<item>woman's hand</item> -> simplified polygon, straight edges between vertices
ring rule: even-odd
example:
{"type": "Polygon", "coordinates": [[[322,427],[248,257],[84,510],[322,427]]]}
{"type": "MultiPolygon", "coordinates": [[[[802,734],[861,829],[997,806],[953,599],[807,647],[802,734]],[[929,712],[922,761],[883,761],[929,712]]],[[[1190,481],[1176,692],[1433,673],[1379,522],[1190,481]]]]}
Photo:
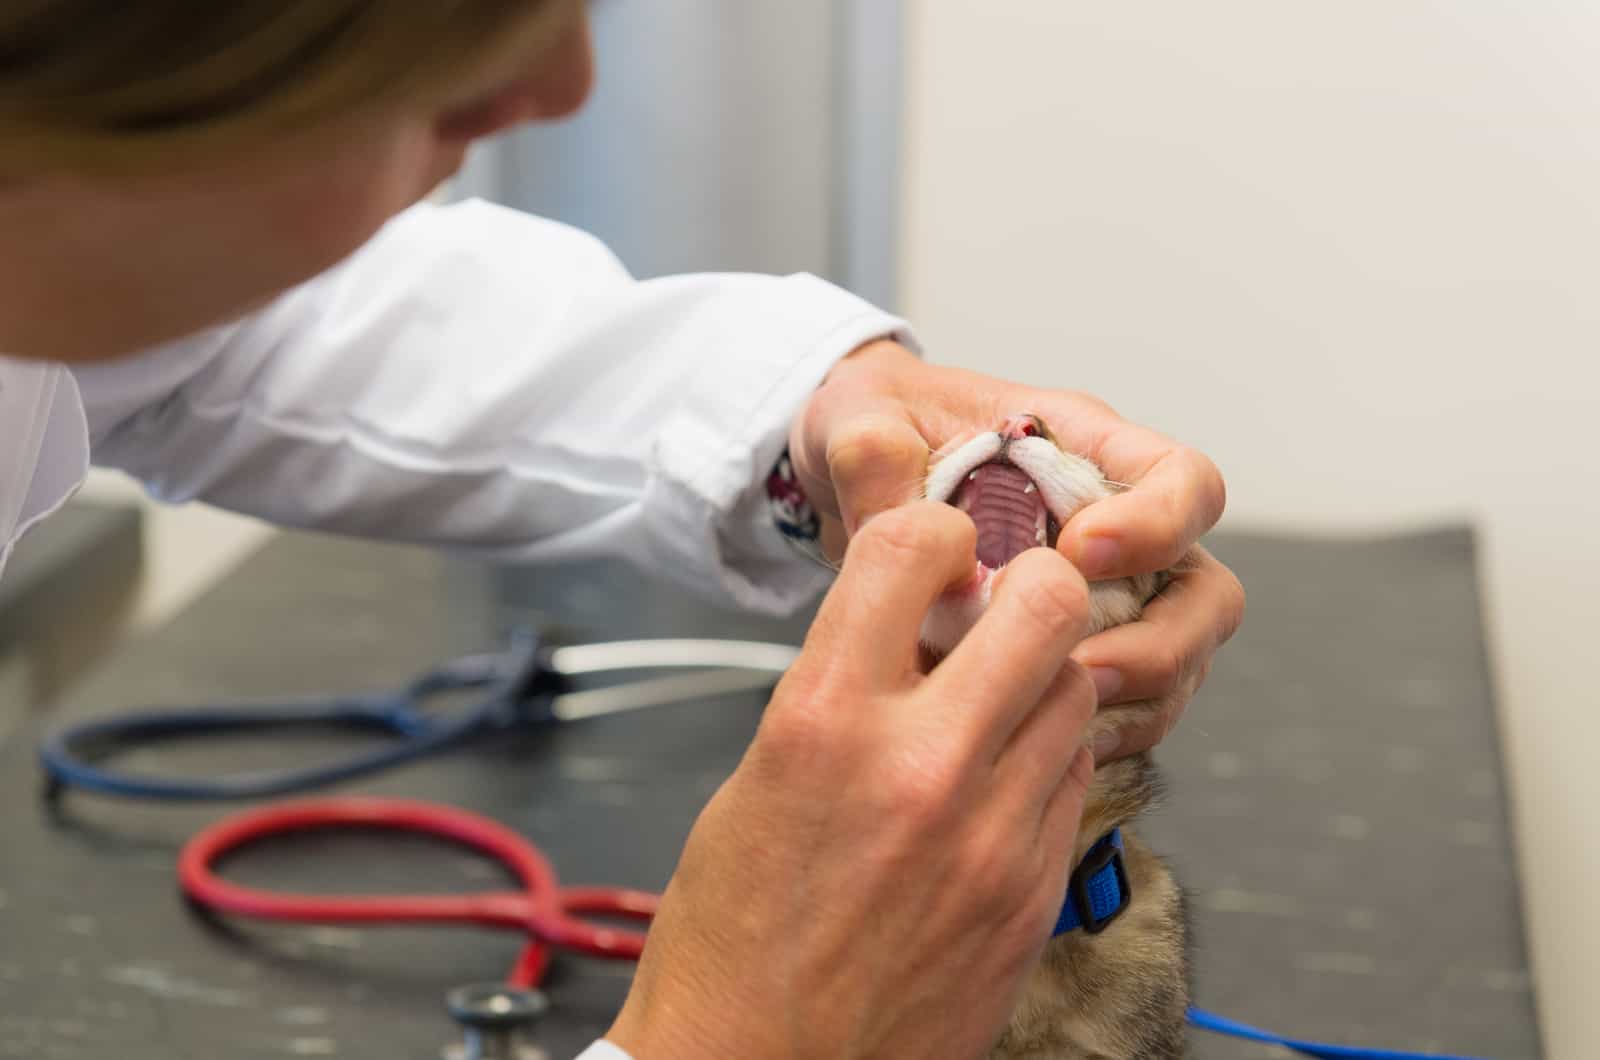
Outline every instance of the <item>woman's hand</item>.
{"type": "Polygon", "coordinates": [[[1161,707],[1141,726],[1120,726],[1121,743],[1095,749],[1103,761],[1151,748],[1172,727],[1205,677],[1215,652],[1236,630],[1243,615],[1244,595],[1234,575],[1195,543],[1222,515],[1226,489],[1217,468],[1201,454],[1125,420],[1097,398],[1076,392],[1035,389],[960,370],[927,365],[893,341],[869,343],[838,364],[813,397],[791,431],[790,454],[803,487],[818,510],[841,521],[843,535],[854,535],[873,515],[920,496],[930,452],[974,428],[1022,411],[1039,414],[1064,447],[1097,463],[1111,479],[1132,488],[1085,508],[1062,528],[1056,548],[1088,579],[1098,580],[1176,567],[1176,577],[1137,622],[1086,639],[1073,656],[1091,672],[1103,706],[1151,700],[1161,707]]]}
{"type": "Polygon", "coordinates": [[[1090,678],[1070,658],[1086,625],[1088,587],[1063,557],[1038,549],[1018,558],[1000,581],[991,607],[956,650],[929,676],[918,669],[918,627],[936,596],[972,577],[976,533],[968,517],[948,505],[922,502],[884,513],[856,536],[796,663],[783,680],[742,763],[699,817],[663,899],[627,1002],[608,1036],[639,1060],[781,1057],[982,1056],[1001,1030],[1060,908],[1093,760],[1081,742],[1096,701],[1090,678]]]}

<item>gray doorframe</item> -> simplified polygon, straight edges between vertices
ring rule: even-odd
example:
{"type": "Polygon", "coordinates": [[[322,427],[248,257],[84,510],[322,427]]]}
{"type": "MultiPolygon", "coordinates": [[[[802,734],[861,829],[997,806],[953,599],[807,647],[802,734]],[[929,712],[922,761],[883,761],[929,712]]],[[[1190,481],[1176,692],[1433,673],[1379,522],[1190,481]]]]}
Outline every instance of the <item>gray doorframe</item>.
{"type": "MultiPolygon", "coordinates": [[[[825,183],[811,194],[825,199],[825,210],[814,215],[827,232],[809,229],[823,253],[808,252],[800,256],[809,268],[889,309],[896,306],[903,101],[905,0],[827,0],[816,9],[828,24],[818,30],[826,35],[827,62],[815,76],[831,82],[814,88],[825,101],[826,140],[816,141],[829,155],[814,180],[825,183]]],[[[447,193],[449,198],[480,197],[583,223],[580,209],[576,218],[567,212],[584,180],[568,172],[563,180],[529,184],[529,174],[538,163],[572,166],[593,164],[558,161],[574,145],[587,151],[593,141],[575,142],[568,131],[535,130],[507,136],[477,147],[447,193]]],[[[713,18],[719,3],[746,5],[753,0],[702,0],[694,9],[686,4],[681,10],[713,18]]],[[[732,253],[726,262],[695,261],[694,267],[739,269],[753,266],[732,253]]],[[[603,49],[601,78],[630,75],[624,54],[619,69],[608,70],[603,49]]],[[[640,14],[661,18],[663,9],[641,9],[640,14]]],[[[620,4],[611,17],[627,17],[627,8],[620,4]]],[[[751,7],[741,7],[741,15],[750,18],[751,7]]],[[[737,165],[730,151],[728,165],[737,165]]]]}

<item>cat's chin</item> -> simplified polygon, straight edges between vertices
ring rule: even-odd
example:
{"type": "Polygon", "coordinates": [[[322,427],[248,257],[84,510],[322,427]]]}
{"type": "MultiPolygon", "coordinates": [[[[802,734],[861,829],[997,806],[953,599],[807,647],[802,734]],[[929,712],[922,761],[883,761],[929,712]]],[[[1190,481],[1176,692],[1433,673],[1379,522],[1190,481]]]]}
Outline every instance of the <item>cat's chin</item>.
{"type": "Polygon", "coordinates": [[[999,571],[977,563],[972,578],[962,587],[944,593],[935,601],[923,621],[920,634],[923,645],[939,657],[948,655],[977,622],[989,604],[999,571]]]}

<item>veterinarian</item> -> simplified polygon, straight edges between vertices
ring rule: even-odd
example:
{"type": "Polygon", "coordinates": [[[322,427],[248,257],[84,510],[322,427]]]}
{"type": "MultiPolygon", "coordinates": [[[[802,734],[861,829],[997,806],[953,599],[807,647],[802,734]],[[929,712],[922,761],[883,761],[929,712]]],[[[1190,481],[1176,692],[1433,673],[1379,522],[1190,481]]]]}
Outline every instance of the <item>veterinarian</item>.
{"type": "Polygon", "coordinates": [[[589,235],[479,202],[446,208],[417,203],[458,167],[470,142],[522,122],[568,116],[586,99],[592,72],[584,4],[575,0],[233,0],[229,2],[34,0],[0,5],[0,547],[58,509],[94,462],[127,470],[168,501],[196,498],[293,526],[482,548],[530,561],[618,553],[745,607],[778,612],[806,601],[829,575],[794,546],[851,547],[798,663],[780,686],[744,762],[704,810],[684,850],[623,1012],[586,1057],[979,1055],[994,1037],[1060,905],[1091,752],[1075,751],[1090,712],[1153,697],[1166,705],[1164,721],[1123,745],[1094,748],[1102,760],[1151,746],[1176,719],[1243,609],[1237,582],[1194,544],[1221,514],[1224,486],[1211,463],[1080,394],[1037,390],[923,363],[903,322],[811,276],[698,275],[637,282],[589,235]],[[935,595],[971,576],[974,528],[952,507],[911,503],[931,446],[1013,410],[1031,410],[1132,489],[1075,517],[1054,550],[1032,549],[1009,568],[990,613],[951,659],[926,678],[914,666],[917,623],[935,595]],[[1138,622],[1080,643],[1087,578],[1159,570],[1183,558],[1186,571],[1138,622]]]}

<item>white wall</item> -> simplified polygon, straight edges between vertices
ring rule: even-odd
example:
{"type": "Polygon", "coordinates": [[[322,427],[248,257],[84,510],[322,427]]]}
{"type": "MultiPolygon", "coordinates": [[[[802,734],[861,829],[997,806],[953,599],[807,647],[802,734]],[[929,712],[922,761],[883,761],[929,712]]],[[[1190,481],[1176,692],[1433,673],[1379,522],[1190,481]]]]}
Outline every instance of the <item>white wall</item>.
{"type": "Polygon", "coordinates": [[[910,4],[902,303],[939,359],[1101,394],[1127,414],[1204,448],[1229,477],[1231,526],[1378,529],[1471,515],[1484,530],[1484,563],[1544,1029],[1552,1057],[1590,1057],[1599,1038],[1600,910],[1588,895],[1600,882],[1600,723],[1593,663],[1600,567],[1593,546],[1600,515],[1595,469],[1600,440],[1600,5],[1576,0],[1534,3],[1382,0],[1312,4],[1267,0],[1114,4],[1078,0],[922,1],[910,4]]]}

